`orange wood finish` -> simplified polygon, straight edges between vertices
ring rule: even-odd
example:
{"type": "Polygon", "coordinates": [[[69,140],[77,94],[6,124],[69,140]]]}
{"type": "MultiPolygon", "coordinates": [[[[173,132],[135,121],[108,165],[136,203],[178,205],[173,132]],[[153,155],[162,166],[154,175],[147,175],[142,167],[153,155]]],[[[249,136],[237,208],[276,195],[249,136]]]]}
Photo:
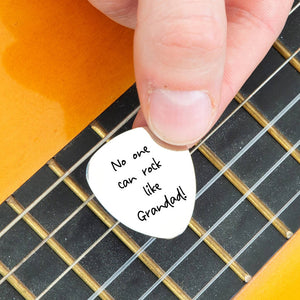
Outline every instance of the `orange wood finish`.
{"type": "Polygon", "coordinates": [[[295,234],[268,262],[253,278],[234,298],[234,300],[293,300],[300,299],[300,229],[295,234]]]}
{"type": "Polygon", "coordinates": [[[132,55],[133,32],[114,23],[99,12],[85,0],[61,0],[57,1],[47,0],[0,0],[0,7],[0,142],[0,203],[10,195],[117,98],[134,82],[132,55]]]}
{"type": "MultiPolygon", "coordinates": [[[[97,11],[85,0],[61,0],[57,1],[47,0],[0,0],[0,142],[0,204],[106,108],[134,82],[132,59],[132,31],[115,24],[97,11]]],[[[234,299],[300,299],[300,294],[298,289],[300,282],[300,230],[295,235],[240,292],[234,299]]]]}

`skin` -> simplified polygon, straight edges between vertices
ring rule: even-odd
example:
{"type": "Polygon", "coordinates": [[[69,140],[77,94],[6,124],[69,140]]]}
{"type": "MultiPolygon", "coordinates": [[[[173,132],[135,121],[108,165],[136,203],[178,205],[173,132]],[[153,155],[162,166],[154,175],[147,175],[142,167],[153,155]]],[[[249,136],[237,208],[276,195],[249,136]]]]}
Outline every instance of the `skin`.
{"type": "Polygon", "coordinates": [[[214,124],[235,95],[256,67],[264,57],[280,33],[288,16],[293,1],[289,0],[173,0],[90,0],[91,4],[115,21],[125,26],[135,29],[134,48],[134,63],[137,88],[142,109],[139,113],[134,123],[135,127],[147,124],[153,133],[165,142],[173,145],[190,146],[203,137],[214,124]]]}

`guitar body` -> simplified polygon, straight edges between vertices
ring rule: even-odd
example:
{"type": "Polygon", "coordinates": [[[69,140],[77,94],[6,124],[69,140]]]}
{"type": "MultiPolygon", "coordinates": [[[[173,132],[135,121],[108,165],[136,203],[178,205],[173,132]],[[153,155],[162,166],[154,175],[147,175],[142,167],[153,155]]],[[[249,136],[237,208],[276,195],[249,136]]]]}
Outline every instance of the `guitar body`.
{"type": "Polygon", "coordinates": [[[0,31],[1,41],[0,84],[1,106],[0,116],[1,124],[0,138],[1,142],[0,179],[0,202],[5,200],[12,193],[94,119],[128,88],[134,83],[132,59],[133,32],[116,24],[96,11],[87,1],[80,0],[72,1],[65,0],[56,2],[50,1],[17,1],[5,0],[0,2],[0,31]]]}
{"type": "MultiPolygon", "coordinates": [[[[137,106],[138,101],[135,89],[132,55],[133,32],[112,22],[83,0],[40,1],[2,0],[0,4],[0,54],[0,95],[1,99],[0,122],[1,126],[0,137],[0,204],[0,231],[14,219],[12,212],[19,214],[28,206],[83,155],[116,126],[137,106]],[[44,180],[49,172],[49,167],[54,173],[44,180]],[[56,163],[63,165],[62,170],[56,163]]],[[[235,299],[299,299],[300,265],[300,230],[288,242],[278,242],[279,251],[255,275],[249,283],[245,284],[239,278],[249,278],[242,275],[236,276],[231,269],[237,288],[230,293],[231,298],[243,287],[235,299]]],[[[55,209],[45,204],[44,210],[38,206],[31,213],[40,223],[35,224],[25,217],[14,226],[31,227],[42,240],[66,217],[72,213],[71,205],[67,193],[74,192],[83,202],[88,200],[89,191],[84,178],[85,166],[70,174],[74,184],[67,178],[61,185],[67,184],[69,190],[58,192],[59,204],[55,209]],[[45,216],[52,209],[53,215],[45,216]]],[[[146,273],[146,283],[133,276],[126,284],[133,289],[146,291],[178,258],[175,254],[172,263],[162,266],[164,261],[159,252],[168,249],[181,253],[181,245],[189,244],[196,239],[191,235],[198,231],[198,238],[204,234],[199,223],[204,222],[207,229],[212,225],[201,216],[201,209],[205,210],[204,200],[198,205],[188,233],[183,234],[184,243],[179,237],[166,247],[163,240],[156,241],[158,246],[149,249],[149,256],[142,254],[141,260],[145,269],[137,266],[137,272],[146,273]]],[[[86,218],[78,220],[83,230],[75,235],[84,236],[94,221],[100,219],[104,225],[98,230],[98,225],[88,233],[89,237],[80,245],[74,234],[64,239],[74,240],[74,249],[69,252],[65,243],[47,245],[63,260],[58,269],[62,271],[94,241],[104,229],[113,227],[113,219],[90,201],[86,218]]],[[[10,299],[20,296],[32,300],[55,279],[39,280],[39,268],[27,266],[27,273],[21,268],[0,287],[0,299],[10,299]]],[[[206,269],[197,270],[197,260],[192,265],[186,264],[179,271],[191,275],[195,271],[195,282],[189,286],[182,276],[170,274],[164,282],[165,292],[162,288],[152,295],[152,299],[190,299],[202,286],[196,284],[198,275],[225,264],[220,260],[212,266],[206,264],[206,269]]],[[[106,260],[105,256],[94,256],[98,274],[103,268],[108,275],[110,263],[113,270],[120,266],[114,262],[117,256],[129,258],[128,249],[134,254],[146,240],[144,236],[134,234],[122,225],[112,232],[119,238],[106,245],[104,253],[116,254],[106,260]]],[[[0,273],[3,277],[26,255],[37,245],[14,247],[14,238],[24,245],[22,234],[14,232],[12,227],[2,239],[11,234],[11,240],[7,237],[0,245],[0,273]],[[8,258],[14,254],[15,259],[8,258]]],[[[69,294],[80,279],[85,281],[87,293],[95,291],[103,282],[82,262],[85,271],[73,268],[78,277],[68,280],[68,285],[60,286],[51,294],[46,294],[45,299],[83,299],[77,294],[69,294]],[[69,292],[64,295],[64,286],[69,292]]],[[[273,47],[265,60],[242,90],[246,97],[284,61],[283,55],[289,56],[287,52],[278,52],[273,47]]],[[[297,71],[297,60],[293,60],[293,64],[287,65],[288,70],[281,84],[288,91],[279,97],[287,103],[299,93],[299,75],[297,71]]],[[[282,43],[292,54],[299,46],[294,25],[299,24],[300,8],[290,16],[282,43]]],[[[292,124],[296,124],[290,138],[292,144],[299,135],[299,104],[295,108],[292,124]]],[[[300,228],[300,212],[297,205],[291,223],[292,230],[300,228]]],[[[218,154],[218,145],[230,148],[228,141],[221,138],[209,146],[218,154]]],[[[252,102],[264,115],[264,108],[269,113],[267,105],[262,102],[259,95],[252,102]]],[[[194,161],[204,167],[207,150],[203,148],[194,161]]],[[[245,109],[240,117],[233,119],[232,125],[240,126],[238,122],[251,118],[245,109]]],[[[299,163],[291,158],[293,166],[292,176],[299,176],[299,163]]],[[[52,262],[45,256],[38,257],[45,269],[52,262]]],[[[113,299],[114,289],[110,288],[108,294],[102,293],[101,298],[113,299]]],[[[226,200],[221,191],[213,206],[226,200]]],[[[215,164],[208,167],[212,178],[218,168],[215,164]]],[[[242,214],[237,222],[227,226],[242,226],[243,218],[242,214]]],[[[236,102],[227,109],[227,115],[237,106],[236,102]]],[[[220,286],[231,285],[230,281],[221,277],[224,282],[220,286]]],[[[269,136],[271,149],[277,143],[269,136]]],[[[251,169],[251,160],[245,168],[245,174],[251,169]]],[[[241,196],[238,190],[227,196],[241,196]]],[[[58,188],[42,201],[49,200],[58,188]]],[[[197,183],[205,184],[199,174],[197,183]]],[[[123,299],[130,299],[130,294],[125,293],[123,299]]],[[[272,251],[268,258],[264,258],[264,264],[276,250],[272,251]]],[[[286,105],[284,101],[279,102],[278,107],[286,105]]],[[[224,155],[220,154],[223,160],[227,159],[225,150],[224,155]]],[[[232,145],[240,137],[233,137],[232,145]]],[[[205,251],[194,255],[205,256],[205,251]]],[[[269,97],[277,97],[271,91],[269,97]]],[[[287,129],[282,135],[290,134],[287,129]]],[[[123,129],[131,128],[129,123],[123,129]]],[[[230,297],[225,292],[224,299],[230,297]]],[[[217,291],[214,295],[223,295],[217,291]]],[[[279,234],[271,225],[273,231],[279,234]]]]}

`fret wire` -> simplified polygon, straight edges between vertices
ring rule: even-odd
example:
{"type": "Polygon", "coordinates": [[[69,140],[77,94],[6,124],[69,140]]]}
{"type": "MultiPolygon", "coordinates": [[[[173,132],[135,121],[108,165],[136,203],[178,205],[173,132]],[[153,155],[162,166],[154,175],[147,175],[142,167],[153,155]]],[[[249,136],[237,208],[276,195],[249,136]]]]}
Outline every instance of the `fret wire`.
{"type": "MultiPolygon", "coordinates": [[[[0,231],[0,238],[15,225],[18,221],[41,201],[45,197],[54,189],[68,176],[79,166],[90,156],[99,148],[124,125],[138,112],[140,106],[139,106],[133,111],[122,121],[112,130],[107,134],[105,138],[100,141],[94,146],[75,163],[72,167],[67,170],[63,176],[59,178],[51,185],[39,196],[24,210],[22,214],[21,214],[8,224],[5,228],[0,231]]],[[[203,143],[210,137],[222,126],[226,123],[231,116],[232,116],[249,100],[269,81],[294,57],[295,57],[300,50],[300,47],[297,51],[282,64],[257,88],[228,116],[213,130],[202,140],[198,144],[191,152],[192,153],[196,151],[199,146],[203,143]]]]}
{"type": "MultiPolygon", "coordinates": [[[[12,274],[16,271],[32,256],[50,239],[68,222],[88,204],[94,197],[92,194],[89,198],[76,209],[66,218],[44,239],[29,253],[16,265],[0,280],[0,285],[12,274]]],[[[9,200],[10,199],[6,200],[9,201],[9,200]]]]}
{"type": "MultiPolygon", "coordinates": [[[[25,286],[23,282],[22,282],[14,275],[8,279],[8,281],[15,290],[22,296],[27,300],[33,300],[35,299],[35,295],[25,286]]],[[[0,261],[0,273],[3,277],[5,275],[10,271],[4,263],[0,261]]]]}
{"type": "MultiPolygon", "coordinates": [[[[288,58],[291,54],[291,52],[281,43],[279,39],[277,39],[273,45],[273,46],[284,58],[288,58]]],[[[300,63],[299,61],[296,57],[292,59],[290,63],[299,73],[300,71],[300,63]]],[[[300,6],[300,0],[291,10],[289,13],[289,16],[293,14],[300,6]]]]}
{"type": "MultiPolygon", "coordinates": [[[[100,288],[99,289],[98,293],[102,291],[105,287],[107,287],[106,283],[100,288]]],[[[124,266],[120,268],[119,272],[121,273],[126,267],[127,266],[124,266]]],[[[106,281],[110,283],[115,279],[110,279],[112,280],[110,280],[106,281]]],[[[150,242],[152,243],[155,239],[154,239],[150,242]]],[[[134,254],[133,257],[137,257],[138,255],[135,256],[134,254]]],[[[95,293],[96,296],[99,294],[95,293]]],[[[148,243],[150,241],[149,239],[148,243]]],[[[231,262],[232,264],[232,259],[231,262]]],[[[88,298],[91,299],[93,298],[88,298]]]]}
{"type": "MultiPolygon", "coordinates": [[[[226,263],[230,261],[231,257],[211,236],[204,240],[206,244],[226,263]]],[[[71,177],[64,179],[69,181],[65,182],[71,189],[75,194],[83,200],[89,196],[84,192],[83,192],[79,185],[74,182],[71,177]]],[[[251,277],[237,262],[231,265],[232,270],[244,281],[249,281],[251,277]]],[[[54,160],[50,160],[49,166],[54,173],[58,176],[62,176],[64,172],[58,165],[54,160]]],[[[106,132],[95,120],[91,125],[92,129],[103,138],[106,134],[106,132]]],[[[194,223],[192,227],[196,234],[199,235],[199,232],[204,235],[205,231],[199,224],[197,227],[197,229],[194,223]]],[[[171,288],[170,290],[174,292],[171,288]]]]}
{"type": "Polygon", "coordinates": [[[194,153],[198,148],[200,146],[205,142],[222,126],[246,103],[266,84],[283,68],[289,63],[291,59],[292,59],[300,52],[300,48],[298,48],[293,54],[292,56],[291,56],[282,64],[253,91],[245,100],[228,115],[225,119],[208,134],[197,144],[194,147],[191,151],[191,153],[194,153]]]}
{"type": "Polygon", "coordinates": [[[148,241],[141,247],[139,251],[132,255],[116,272],[107,280],[103,284],[95,293],[91,295],[88,299],[89,300],[95,299],[98,295],[100,293],[112,283],[126,268],[130,266],[133,261],[144,251],[157,239],[152,237],[153,238],[148,239],[148,241]]]}
{"type": "MultiPolygon", "coordinates": [[[[292,11],[291,10],[290,14],[296,10],[298,8],[300,3],[298,3],[296,7],[294,7],[292,11]]],[[[0,237],[1,237],[11,228],[8,228],[8,230],[6,232],[2,231],[0,233],[0,237]]],[[[76,168],[76,167],[72,170],[71,169],[73,168],[71,168],[65,173],[70,172],[70,173],[73,172],[76,168]]],[[[61,181],[59,183],[57,179],[58,184],[57,182],[57,186],[61,181]]],[[[24,213],[24,214],[25,215],[27,212],[24,213]]],[[[297,53],[299,50],[298,48],[297,53]]],[[[297,54],[296,52],[294,55],[297,54]]],[[[52,191],[47,192],[49,193],[52,191]]],[[[100,144],[99,147],[101,146],[100,144]]],[[[55,188],[54,186],[53,189],[55,188]]],[[[14,224],[11,226],[12,227],[14,224]]],[[[66,176],[68,176],[67,174],[66,176]]],[[[194,150],[195,152],[195,149],[194,150]]]]}
{"type": "MultiPolygon", "coordinates": [[[[227,264],[232,258],[230,254],[210,235],[209,235],[204,239],[204,243],[206,243],[211,250],[216,254],[217,254],[220,259],[227,264]]],[[[239,278],[245,282],[249,282],[251,278],[251,275],[246,271],[244,269],[239,263],[235,262],[230,265],[230,267],[233,271],[239,278]]],[[[191,222],[190,220],[189,226],[194,232],[197,236],[201,238],[206,232],[206,230],[193,218],[191,218],[191,222]]]]}
{"type": "MultiPolygon", "coordinates": [[[[268,220],[269,220],[275,215],[271,210],[255,193],[251,193],[247,198],[248,201],[268,220]]],[[[226,165],[206,144],[202,144],[198,149],[200,153],[202,153],[219,171],[226,165]]],[[[243,194],[247,192],[249,188],[231,169],[228,169],[223,175],[243,194]]],[[[284,237],[289,239],[293,234],[290,230],[280,219],[276,219],[273,224],[273,225],[284,237]]]]}
{"type": "MultiPolygon", "coordinates": [[[[127,233],[125,230],[118,226],[113,232],[133,253],[139,251],[140,247],[127,233]]],[[[95,215],[106,225],[110,227],[114,224],[110,215],[103,210],[96,202],[91,202],[88,206],[95,215]]],[[[166,272],[144,251],[139,257],[140,260],[158,277],[159,277],[166,272]]],[[[178,285],[171,277],[167,277],[163,282],[170,290],[175,295],[180,299],[185,300],[189,300],[191,299],[178,285]]],[[[84,202],[88,196],[82,189],[71,177],[67,177],[64,181],[69,188],[84,202]]],[[[51,170],[58,176],[62,176],[64,173],[63,169],[52,159],[51,164],[51,170]]]]}
{"type": "MultiPolygon", "coordinates": [[[[73,263],[75,259],[69,253],[59,242],[52,237],[52,238],[47,241],[47,245],[69,266],[73,263]]],[[[98,289],[101,285],[79,264],[74,266],[73,270],[90,288],[94,291],[98,289]]],[[[23,220],[38,234],[41,239],[43,239],[47,237],[49,233],[29,212],[28,214],[23,217],[23,220]]],[[[12,195],[7,203],[16,213],[20,214],[24,209],[24,208],[12,195]]],[[[113,300],[113,298],[105,291],[99,296],[104,300],[113,300]]]]}
{"type": "Polygon", "coordinates": [[[51,185],[39,196],[26,208],[22,214],[21,214],[8,224],[5,228],[0,231],[0,238],[8,231],[19,221],[23,218],[23,216],[29,212],[32,209],[42,200],[53,190],[68,176],[79,166],[87,159],[99,148],[113,135],[124,125],[133,117],[135,116],[138,111],[140,107],[139,105],[136,109],[135,109],[125,118],[113,129],[111,130],[105,138],[100,141],[94,146],[75,163],[72,167],[67,170],[63,176],[59,178],[51,185]]]}
{"type": "MultiPolygon", "coordinates": [[[[203,187],[201,189],[196,195],[196,199],[206,191],[222,174],[252,146],[263,134],[283,116],[291,107],[297,103],[300,97],[300,94],[292,100],[281,112],[274,117],[272,121],[270,121],[268,125],[261,130],[247,145],[243,147],[243,149],[228,163],[203,187]]],[[[43,240],[38,246],[25,257],[5,276],[0,280],[1,285],[6,279],[8,277],[13,273],[26,261],[45,243],[46,243],[47,239],[43,240]]],[[[48,237],[48,239],[52,237],[65,223],[66,219],[65,221],[58,226],[48,237]]],[[[79,208],[74,211],[78,212],[85,203],[83,203],[79,208]]],[[[69,218],[76,214],[73,213],[67,218],[69,221],[69,218]]],[[[59,178],[65,178],[64,175],[59,178]]],[[[105,137],[102,141],[106,141],[105,137]]],[[[93,199],[91,197],[89,200],[93,199]]]]}
{"type": "MultiPolygon", "coordinates": [[[[97,240],[80,255],[68,268],[64,271],[50,284],[48,286],[36,299],[36,300],[41,299],[41,297],[45,295],[55,284],[59,281],[76,265],[96,246],[97,245],[117,226],[118,226],[120,222],[118,220],[114,225],[104,232],[97,240]]],[[[105,287],[100,291],[103,292],[105,288],[105,287]]],[[[97,292],[99,290],[98,288],[97,292]]]]}
{"type": "MultiPolygon", "coordinates": [[[[249,102],[245,103],[244,107],[263,127],[269,121],[257,110],[255,106],[249,102]]],[[[272,131],[269,132],[276,141],[288,151],[293,145],[276,129],[278,128],[271,127],[272,131]]],[[[280,215],[299,195],[300,191],[289,200],[268,222],[263,228],[265,227],[262,232],[266,229],[277,220],[280,215]]],[[[290,51],[277,39],[273,45],[273,46],[286,60],[292,55],[290,51]]],[[[240,254],[233,257],[231,261],[227,263],[215,277],[214,281],[210,285],[230,266],[235,263],[240,254]],[[219,274],[217,278],[216,276],[219,274]]],[[[293,67],[299,72],[300,70],[300,63],[295,56],[290,62],[293,67]]],[[[296,149],[290,154],[300,163],[300,152],[296,149]]],[[[240,91],[235,97],[236,101],[240,103],[245,100],[240,91]]],[[[256,234],[257,237],[253,237],[248,243],[248,248],[261,233],[256,234]]],[[[298,4],[290,11],[289,16],[300,6],[300,2],[299,1],[298,4]]],[[[193,299],[197,299],[203,292],[200,291],[193,299]]],[[[286,235],[288,239],[292,234],[289,236],[289,231],[286,235]]],[[[205,291],[208,288],[207,283],[205,291]]],[[[206,145],[204,144],[197,149],[206,145]]]]}
{"type": "Polygon", "coordinates": [[[207,230],[206,234],[191,246],[173,265],[167,270],[165,274],[150,287],[138,300],[144,300],[161,282],[165,276],[167,276],[180,264],[203,242],[204,238],[216,229],[234,210],[247,198],[249,194],[259,186],[270,174],[272,174],[275,169],[288,157],[289,157],[290,153],[300,145],[300,140],[287,152],[260,178],[249,190],[246,194],[245,194],[228,210],[207,230]]]}
{"type": "MultiPolygon", "coordinates": [[[[268,129],[268,128],[274,124],[291,108],[297,103],[300,98],[300,93],[279,113],[270,121],[268,125],[264,128],[252,139],[248,143],[228,164],[219,171],[216,175],[220,174],[219,176],[215,176],[209,182],[207,182],[211,184],[206,184],[196,195],[196,200],[202,194],[229,168],[229,164],[231,165],[251,147],[268,129]]],[[[240,204],[244,199],[248,197],[257,186],[256,183],[241,197],[239,201],[228,210],[199,240],[197,240],[201,242],[197,242],[185,253],[189,253],[185,256],[187,257],[215,228],[240,204]]],[[[263,177],[262,181],[258,180],[259,184],[267,177],[273,172],[272,168],[276,169],[290,154],[297,146],[299,142],[294,146],[287,152],[285,154],[263,177]]],[[[181,261],[172,269],[172,267],[167,271],[165,273],[162,277],[160,277],[152,287],[154,286],[153,290],[166,276],[168,276],[185,258],[181,261]]]]}
{"type": "Polygon", "coordinates": [[[243,254],[253,243],[276,219],[299,197],[300,193],[300,191],[298,191],[281,209],[277,212],[271,220],[270,220],[255,234],[241,249],[232,259],[229,263],[224,266],[210,281],[195,295],[193,299],[194,300],[198,299],[212,284],[222,275],[233,262],[239,258],[239,256],[243,254]]]}
{"type": "Polygon", "coordinates": [[[261,129],[258,134],[249,141],[232,159],[215,175],[197,192],[196,197],[197,198],[199,198],[209,187],[213,185],[215,181],[219,179],[223,174],[225,172],[251,147],[253,146],[255,142],[259,140],[261,136],[265,134],[271,126],[272,126],[290,109],[298,102],[300,98],[300,94],[298,94],[289,104],[270,121],[268,125],[261,129]]]}
{"type": "MultiPolygon", "coordinates": [[[[18,217],[20,218],[14,221],[16,221],[15,223],[11,222],[11,227],[10,225],[8,229],[8,226],[3,230],[0,232],[0,237],[1,237],[16,223],[31,209],[36,205],[39,201],[33,206],[30,206],[26,208],[22,214],[23,215],[18,217]],[[5,230],[6,229],[8,230],[5,230]]],[[[88,156],[87,154],[92,150],[95,148],[93,148],[86,154],[87,156],[87,157],[82,157],[83,160],[81,162],[79,159],[78,163],[77,161],[78,165],[74,164],[64,175],[66,177],[75,170],[89,155],[88,156]]],[[[52,187],[52,190],[64,179],[63,178],[59,178],[62,180],[60,182],[58,178],[58,180],[54,183],[58,183],[55,186],[50,186],[50,188],[52,187]]],[[[51,191],[46,190],[46,192],[48,191],[48,193],[46,195],[42,194],[41,197],[42,195],[41,199],[51,192],[51,191]]],[[[294,53],[293,57],[294,56],[298,53],[299,49],[294,53]]],[[[138,109],[137,107],[136,111],[133,112],[133,116],[135,114],[138,109]]],[[[98,143],[101,145],[98,145],[94,146],[94,147],[98,146],[97,148],[101,146],[102,144],[98,143]]],[[[110,135],[111,136],[115,133],[111,132],[110,135]]],[[[106,138],[106,139],[107,140],[109,137],[106,138]]],[[[96,151],[96,148],[95,150],[92,152],[96,151]]],[[[132,117],[131,115],[130,119],[132,117]]],[[[120,127],[123,125],[119,126],[120,127]]],[[[277,71],[279,71],[278,69],[277,71]]],[[[104,142],[103,140],[102,142],[104,142]]]]}
{"type": "MultiPolygon", "coordinates": [[[[273,45],[274,48],[286,59],[290,57],[291,56],[291,52],[287,49],[279,39],[277,39],[273,45]]],[[[300,72],[300,63],[296,56],[290,62],[291,65],[299,72],[300,72]]]]}
{"type": "MultiPolygon", "coordinates": [[[[217,174],[222,173],[219,177],[213,177],[214,181],[212,183],[208,182],[211,184],[207,187],[206,188],[207,185],[204,186],[206,189],[220,177],[236,160],[241,156],[258,140],[268,129],[270,127],[280,119],[290,108],[298,102],[300,95],[297,96],[297,97],[292,100],[290,104],[283,109],[267,126],[260,131],[260,133],[255,136],[239,153],[239,155],[235,156],[227,165],[226,167],[222,168],[222,170],[217,174]]],[[[196,199],[197,198],[204,192],[202,187],[202,189],[197,193],[196,199]]]]}
{"type": "MultiPolygon", "coordinates": [[[[65,178],[63,182],[69,187],[74,194],[84,202],[91,196],[82,189],[83,188],[78,188],[78,184],[74,181],[72,177],[69,176],[65,178]]],[[[48,163],[48,167],[59,177],[61,177],[65,172],[55,160],[55,159],[52,158],[48,163]]]]}
{"type": "MultiPolygon", "coordinates": [[[[233,269],[241,278],[241,279],[246,281],[250,280],[251,276],[247,273],[237,264],[234,267],[233,265],[233,269]]],[[[68,178],[70,182],[68,182],[72,184],[72,189],[81,199],[83,199],[88,196],[86,195],[88,194],[83,194],[83,192],[77,187],[75,187],[76,184],[74,183],[71,178],[68,178]]],[[[59,170],[59,168],[53,159],[49,164],[50,168],[59,176],[60,176],[64,173],[63,172],[62,170],[59,170]]],[[[101,135],[105,136],[105,132],[103,128],[102,128],[95,122],[93,122],[94,130],[98,132],[100,132],[101,135]]],[[[227,259],[228,262],[231,259],[227,259]]],[[[220,258],[224,260],[222,257],[220,258]]],[[[225,249],[224,252],[226,252],[225,249]]]]}
{"type": "MultiPolygon", "coordinates": [[[[252,104],[248,102],[244,105],[244,109],[263,127],[264,127],[269,123],[268,119],[252,104]]],[[[292,143],[274,126],[273,126],[269,128],[268,133],[287,151],[292,147],[292,143]]],[[[295,151],[291,153],[291,155],[299,164],[300,162],[300,151],[296,149],[295,150],[295,151]]],[[[240,92],[235,96],[235,100],[239,103],[243,102],[245,98],[243,96],[240,92]]]]}
{"type": "MultiPolygon", "coordinates": [[[[114,281],[114,279],[124,271],[138,256],[141,253],[149,246],[155,241],[155,238],[150,238],[140,249],[140,250],[131,257],[124,265],[120,267],[121,268],[103,284],[89,299],[95,299],[99,293],[101,293],[110,283],[114,281]]],[[[225,265],[226,269],[231,266],[234,261],[235,263],[235,259],[239,257],[239,255],[236,255],[235,257],[230,260],[230,262],[225,265]]],[[[272,224],[280,214],[281,213],[277,214],[267,223],[269,227],[270,225],[271,224],[272,224]]],[[[86,255],[84,254],[83,253],[82,258],[86,255]]],[[[39,297],[36,299],[40,299],[40,297],[39,297]]],[[[298,195],[300,193],[299,191],[298,195]]]]}

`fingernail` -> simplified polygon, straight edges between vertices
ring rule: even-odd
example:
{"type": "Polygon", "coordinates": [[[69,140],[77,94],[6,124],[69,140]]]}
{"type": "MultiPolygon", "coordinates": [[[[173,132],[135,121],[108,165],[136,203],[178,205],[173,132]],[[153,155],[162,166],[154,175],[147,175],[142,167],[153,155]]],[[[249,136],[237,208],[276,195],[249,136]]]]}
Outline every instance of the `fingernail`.
{"type": "Polygon", "coordinates": [[[149,96],[149,105],[148,124],[150,128],[161,140],[174,145],[184,145],[191,144],[197,141],[206,134],[212,122],[213,109],[211,100],[207,93],[203,91],[177,91],[162,89],[155,89],[149,96]]]}

